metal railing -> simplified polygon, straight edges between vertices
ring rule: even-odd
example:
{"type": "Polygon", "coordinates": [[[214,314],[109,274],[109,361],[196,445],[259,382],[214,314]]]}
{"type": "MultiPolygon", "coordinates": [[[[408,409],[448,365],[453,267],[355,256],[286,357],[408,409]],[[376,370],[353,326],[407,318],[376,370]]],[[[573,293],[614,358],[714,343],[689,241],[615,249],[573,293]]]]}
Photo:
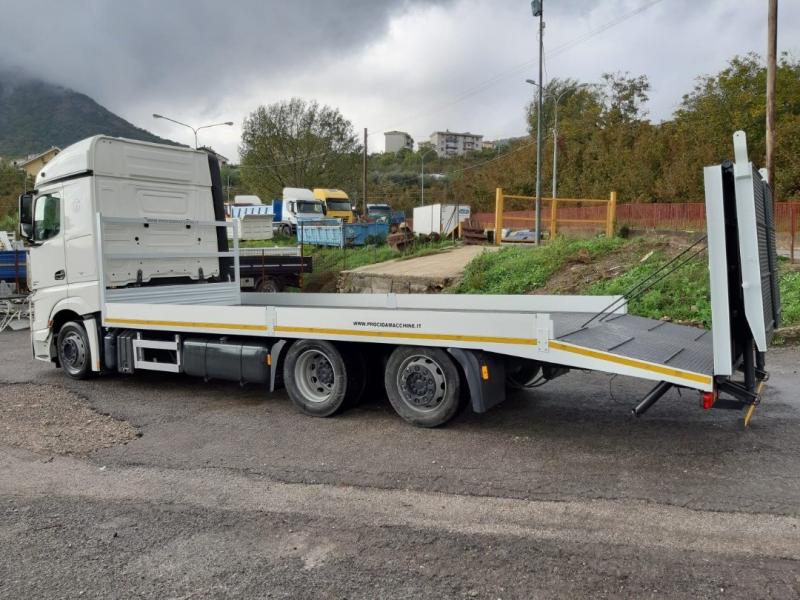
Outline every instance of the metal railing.
{"type": "MultiPolygon", "coordinates": [[[[605,233],[609,237],[614,234],[617,200],[617,192],[611,191],[608,199],[540,198],[543,203],[549,202],[549,218],[542,219],[549,222],[549,232],[551,240],[557,235],[559,224],[577,224],[602,225],[605,233]],[[605,215],[602,219],[592,218],[567,218],[559,217],[559,206],[565,204],[605,204],[605,215]]],[[[512,200],[521,201],[535,205],[536,197],[505,194],[502,188],[496,188],[494,235],[495,244],[500,244],[502,240],[502,231],[505,224],[524,223],[532,226],[536,223],[533,217],[511,216],[504,215],[506,200],[512,200]]]]}

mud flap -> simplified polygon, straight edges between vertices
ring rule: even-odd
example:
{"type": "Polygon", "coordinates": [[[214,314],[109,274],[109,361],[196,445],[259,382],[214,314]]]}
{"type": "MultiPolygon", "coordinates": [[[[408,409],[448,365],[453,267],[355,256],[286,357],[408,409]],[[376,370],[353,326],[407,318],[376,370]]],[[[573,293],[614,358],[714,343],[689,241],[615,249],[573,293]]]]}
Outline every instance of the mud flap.
{"type": "Polygon", "coordinates": [[[275,342],[270,349],[269,359],[270,367],[269,390],[270,392],[274,392],[276,388],[276,383],[279,383],[280,374],[278,370],[279,369],[281,353],[287,341],[281,339],[275,342]]]}
{"type": "Polygon", "coordinates": [[[504,401],[506,397],[505,372],[505,362],[501,356],[491,353],[474,350],[468,350],[457,348],[448,348],[448,352],[453,356],[462,368],[467,382],[473,409],[475,413],[485,413],[491,408],[504,401]]]}

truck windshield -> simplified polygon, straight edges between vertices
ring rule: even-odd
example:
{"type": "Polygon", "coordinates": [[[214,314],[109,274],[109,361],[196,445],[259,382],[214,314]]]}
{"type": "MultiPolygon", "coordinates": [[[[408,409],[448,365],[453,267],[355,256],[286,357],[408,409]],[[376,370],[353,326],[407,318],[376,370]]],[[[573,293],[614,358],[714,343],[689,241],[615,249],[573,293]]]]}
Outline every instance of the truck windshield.
{"type": "Polygon", "coordinates": [[[387,206],[373,206],[368,208],[368,214],[371,215],[380,217],[381,216],[387,216],[387,217],[391,215],[391,208],[387,206]]]}
{"type": "Polygon", "coordinates": [[[328,210],[332,211],[351,212],[351,206],[348,200],[338,199],[326,199],[326,203],[328,210]]]}
{"type": "Polygon", "coordinates": [[[305,201],[297,201],[297,212],[300,213],[323,214],[323,206],[321,202],[305,201]]]}

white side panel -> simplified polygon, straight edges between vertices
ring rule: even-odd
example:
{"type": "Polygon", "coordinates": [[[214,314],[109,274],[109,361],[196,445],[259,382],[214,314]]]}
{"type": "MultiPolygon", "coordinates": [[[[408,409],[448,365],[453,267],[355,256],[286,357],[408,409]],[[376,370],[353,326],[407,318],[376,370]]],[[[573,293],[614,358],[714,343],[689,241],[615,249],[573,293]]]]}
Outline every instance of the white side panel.
{"type": "Polygon", "coordinates": [[[344,294],[324,293],[306,294],[284,293],[242,293],[242,302],[247,305],[263,305],[308,308],[318,307],[365,308],[389,308],[437,311],[485,311],[484,318],[489,322],[494,314],[504,312],[536,313],[569,312],[594,314],[605,310],[613,304],[613,310],[609,310],[608,314],[627,314],[627,305],[621,296],[536,295],[488,295],[422,294],[344,294]]]}
{"type": "Polygon", "coordinates": [[[420,235],[428,235],[432,233],[438,233],[440,228],[440,216],[439,205],[427,205],[413,208],[413,233],[420,235]]]}
{"type": "MultiPolygon", "coordinates": [[[[219,274],[219,261],[215,258],[169,258],[170,253],[200,253],[217,252],[216,229],[210,225],[199,225],[176,222],[155,224],[133,223],[104,223],[103,228],[103,255],[127,253],[129,255],[162,254],[164,258],[152,259],[124,258],[114,259],[104,258],[104,270],[107,286],[118,286],[137,282],[137,272],[141,269],[143,282],[156,277],[190,277],[196,280],[201,267],[205,278],[219,274]]],[[[195,186],[106,177],[96,177],[98,208],[105,218],[165,219],[179,221],[214,221],[213,205],[210,188],[195,186]]]]}
{"type": "Polygon", "coordinates": [[[273,331],[272,325],[267,323],[267,316],[270,312],[262,307],[184,305],[164,304],[127,304],[110,302],[105,305],[106,310],[103,319],[104,326],[171,331],[187,331],[236,335],[271,335],[273,331]]]}
{"type": "Polygon", "coordinates": [[[722,173],[721,165],[704,168],[705,200],[707,223],[707,239],[712,317],[712,334],[714,353],[714,375],[729,375],[733,374],[728,287],[728,269],[726,249],[724,208],[723,204],[722,173]]]}
{"type": "Polygon", "coordinates": [[[239,239],[244,241],[251,240],[268,240],[273,238],[273,215],[264,214],[262,215],[247,215],[240,219],[239,239]]]}

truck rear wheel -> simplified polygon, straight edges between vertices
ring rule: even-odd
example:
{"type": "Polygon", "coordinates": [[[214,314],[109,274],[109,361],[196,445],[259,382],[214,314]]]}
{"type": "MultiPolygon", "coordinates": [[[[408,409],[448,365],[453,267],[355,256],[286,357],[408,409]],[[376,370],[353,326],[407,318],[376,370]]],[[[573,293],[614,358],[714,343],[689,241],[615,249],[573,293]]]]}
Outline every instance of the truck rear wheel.
{"type": "Polygon", "coordinates": [[[291,400],[300,411],[311,416],[324,417],[332,416],[344,407],[355,390],[348,390],[358,385],[348,373],[348,364],[343,355],[331,342],[320,340],[303,340],[293,343],[286,355],[284,365],[284,383],[291,400]]]}
{"type": "Polygon", "coordinates": [[[278,280],[274,278],[269,276],[265,276],[257,281],[256,286],[257,291],[263,293],[277,293],[282,291],[282,286],[278,280]]]}
{"type": "Polygon", "coordinates": [[[86,379],[92,376],[91,363],[91,355],[88,338],[85,328],[79,322],[69,321],[62,326],[59,332],[56,343],[59,363],[66,374],[73,379],[86,379]]]}
{"type": "Polygon", "coordinates": [[[438,348],[414,347],[397,347],[390,356],[385,370],[385,386],[388,397],[394,409],[404,420],[421,427],[436,427],[445,423],[454,417],[460,406],[460,378],[458,369],[447,353],[438,348]]]}

